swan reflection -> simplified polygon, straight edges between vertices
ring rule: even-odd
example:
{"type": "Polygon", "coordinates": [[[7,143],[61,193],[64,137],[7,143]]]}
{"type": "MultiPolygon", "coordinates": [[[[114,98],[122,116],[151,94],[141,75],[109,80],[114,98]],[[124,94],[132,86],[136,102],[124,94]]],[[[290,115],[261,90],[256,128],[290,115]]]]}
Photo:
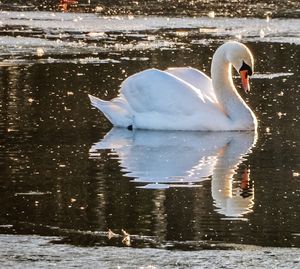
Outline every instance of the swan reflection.
{"type": "Polygon", "coordinates": [[[162,189],[173,187],[196,187],[205,180],[211,180],[211,192],[216,208],[217,212],[228,217],[240,217],[247,213],[252,211],[254,195],[254,191],[250,178],[250,170],[246,167],[241,167],[245,156],[251,151],[256,139],[254,132],[191,132],[149,131],[137,130],[133,132],[122,128],[114,128],[101,140],[92,146],[89,153],[91,158],[97,158],[102,149],[109,149],[118,160],[122,169],[126,176],[134,178],[133,181],[137,183],[139,188],[162,189]]]}

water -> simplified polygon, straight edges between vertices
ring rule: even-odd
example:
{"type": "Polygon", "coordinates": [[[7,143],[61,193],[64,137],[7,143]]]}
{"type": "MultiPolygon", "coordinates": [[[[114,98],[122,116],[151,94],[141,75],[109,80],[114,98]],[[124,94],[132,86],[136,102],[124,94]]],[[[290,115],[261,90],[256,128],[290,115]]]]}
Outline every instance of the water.
{"type": "MultiPolygon", "coordinates": [[[[0,232],[4,234],[20,234],[58,236],[56,242],[82,246],[126,246],[121,229],[131,234],[130,246],[145,247],[176,249],[236,249],[240,244],[273,247],[300,247],[300,218],[299,91],[299,63],[300,19],[245,19],[225,18],[103,17],[91,14],[38,12],[1,12],[0,25],[0,183],[0,232]],[[192,66],[209,73],[211,57],[218,46],[228,39],[239,40],[249,46],[255,56],[255,74],[251,80],[251,94],[243,96],[259,120],[258,136],[252,133],[151,132],[114,129],[101,113],[91,108],[87,95],[89,93],[107,100],[116,96],[121,82],[128,76],[144,69],[154,67],[162,69],[172,66],[192,66]],[[106,232],[110,229],[121,236],[109,239],[106,232]]],[[[239,88],[239,78],[234,81],[239,88]]]]}

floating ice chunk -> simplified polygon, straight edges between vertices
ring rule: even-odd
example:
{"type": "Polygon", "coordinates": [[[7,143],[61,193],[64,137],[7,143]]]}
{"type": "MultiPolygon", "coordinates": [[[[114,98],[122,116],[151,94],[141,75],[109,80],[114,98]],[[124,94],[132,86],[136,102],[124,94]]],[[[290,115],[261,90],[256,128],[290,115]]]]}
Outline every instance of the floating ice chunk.
{"type": "Polygon", "coordinates": [[[89,32],[87,35],[91,37],[103,37],[108,36],[103,32],[89,32]]]}
{"type": "Polygon", "coordinates": [[[242,33],[241,35],[240,33],[235,36],[238,40],[240,40],[242,39],[242,33]]]}
{"type": "Polygon", "coordinates": [[[215,12],[214,11],[210,11],[209,13],[208,11],[208,17],[213,18],[215,18],[215,12]]]}
{"type": "Polygon", "coordinates": [[[45,195],[50,194],[52,193],[48,191],[46,192],[30,191],[28,192],[18,192],[13,195],[16,196],[34,196],[45,195]]]}
{"type": "Polygon", "coordinates": [[[36,49],[36,54],[38,57],[42,57],[45,53],[43,48],[39,47],[36,49]]]}
{"type": "Polygon", "coordinates": [[[285,77],[294,75],[294,73],[267,73],[265,74],[255,74],[252,76],[252,80],[253,78],[256,79],[271,79],[279,77],[285,77]]]}
{"type": "Polygon", "coordinates": [[[101,13],[104,9],[104,7],[100,6],[96,6],[95,9],[96,14],[97,13],[101,13]]]}

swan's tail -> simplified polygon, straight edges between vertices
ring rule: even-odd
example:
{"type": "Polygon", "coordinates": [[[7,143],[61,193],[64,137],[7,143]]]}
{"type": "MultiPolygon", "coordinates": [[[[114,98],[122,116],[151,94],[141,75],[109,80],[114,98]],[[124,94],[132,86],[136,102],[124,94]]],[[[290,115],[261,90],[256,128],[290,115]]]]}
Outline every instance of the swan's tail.
{"type": "Polygon", "coordinates": [[[125,99],[121,96],[116,98],[111,101],[105,101],[98,98],[89,94],[88,95],[91,102],[91,105],[100,110],[106,117],[114,126],[125,127],[132,125],[132,117],[133,119],[132,113],[130,107],[125,99]]]}

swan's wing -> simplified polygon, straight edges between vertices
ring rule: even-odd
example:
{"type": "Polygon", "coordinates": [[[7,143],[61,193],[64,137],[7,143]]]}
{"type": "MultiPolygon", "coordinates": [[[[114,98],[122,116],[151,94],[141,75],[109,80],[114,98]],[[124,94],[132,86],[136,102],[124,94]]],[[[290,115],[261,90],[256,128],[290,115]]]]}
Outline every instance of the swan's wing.
{"type": "Polygon", "coordinates": [[[216,105],[209,100],[205,99],[200,91],[190,84],[169,73],[155,69],[148,69],[132,76],[126,79],[121,86],[121,93],[126,99],[134,111],[138,113],[147,113],[151,112],[160,113],[164,115],[177,115],[185,116],[203,112],[206,114],[211,110],[216,110],[216,105]]]}
{"type": "Polygon", "coordinates": [[[165,71],[189,83],[195,87],[201,92],[204,97],[209,99],[213,102],[217,103],[217,99],[214,91],[211,78],[206,75],[206,74],[199,70],[191,67],[181,67],[177,68],[170,68],[165,71]]]}

